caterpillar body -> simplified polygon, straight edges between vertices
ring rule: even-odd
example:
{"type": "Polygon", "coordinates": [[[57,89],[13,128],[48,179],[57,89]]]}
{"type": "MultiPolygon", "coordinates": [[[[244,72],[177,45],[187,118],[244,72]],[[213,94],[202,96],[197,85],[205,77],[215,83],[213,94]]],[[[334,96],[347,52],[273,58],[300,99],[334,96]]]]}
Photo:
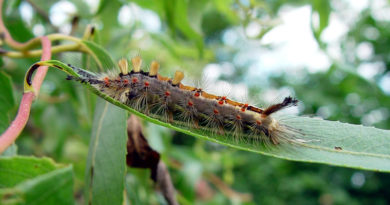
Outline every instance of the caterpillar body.
{"type": "MultiPolygon", "coordinates": [[[[183,72],[177,71],[172,79],[158,74],[159,64],[155,61],[151,62],[149,72],[141,70],[142,64],[142,60],[138,55],[131,59],[133,69],[129,71],[128,61],[124,58],[118,62],[119,72],[109,72],[100,74],[94,73],[69,65],[79,77],[69,75],[67,79],[81,82],[90,85],[101,92],[119,102],[137,111],[156,119],[175,125],[193,130],[201,130],[208,131],[213,136],[231,137],[235,140],[242,140],[256,142],[260,142],[265,145],[270,144],[276,145],[285,142],[305,142],[297,136],[304,135],[299,131],[284,124],[272,117],[273,114],[285,108],[297,105],[298,101],[291,97],[287,97],[280,103],[275,104],[263,109],[244,103],[237,102],[230,99],[225,96],[219,96],[208,93],[200,88],[188,86],[181,83],[184,76],[183,72]]],[[[31,80],[31,76],[34,71],[27,73],[27,83],[31,80]]]]}

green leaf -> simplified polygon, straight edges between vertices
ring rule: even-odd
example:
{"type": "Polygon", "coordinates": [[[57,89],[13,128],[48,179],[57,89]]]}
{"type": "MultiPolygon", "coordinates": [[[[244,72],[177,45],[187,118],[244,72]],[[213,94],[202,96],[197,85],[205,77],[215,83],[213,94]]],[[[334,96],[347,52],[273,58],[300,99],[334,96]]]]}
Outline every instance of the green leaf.
{"type": "Polygon", "coordinates": [[[232,0],[213,0],[212,2],[216,9],[223,14],[232,22],[235,23],[239,22],[239,19],[236,13],[231,8],[234,3],[234,1],[232,0]]]}
{"type": "Polygon", "coordinates": [[[313,22],[313,15],[312,17],[312,21],[311,25],[314,36],[318,43],[322,46],[322,42],[320,38],[321,35],[324,29],[328,26],[329,22],[330,12],[331,14],[331,9],[330,2],[325,0],[316,0],[312,2],[313,13],[314,12],[318,14],[319,22],[319,24],[317,28],[314,27],[313,22]]]}
{"type": "Polygon", "coordinates": [[[70,0],[70,2],[74,4],[78,11],[77,13],[80,18],[81,16],[81,19],[90,17],[91,15],[92,17],[91,9],[88,4],[84,1],[74,0],[70,0]]]}
{"type": "Polygon", "coordinates": [[[61,166],[54,163],[51,159],[47,158],[40,158],[42,159],[31,157],[26,157],[19,156],[10,158],[6,157],[0,158],[0,165],[1,169],[0,174],[1,187],[6,187],[13,186],[28,179],[32,179],[38,176],[49,172],[61,167],[61,166]],[[16,172],[10,178],[9,175],[11,172],[16,172]]]}
{"type": "Polygon", "coordinates": [[[165,17],[164,16],[164,5],[165,1],[161,1],[147,0],[127,0],[127,2],[133,2],[137,4],[139,6],[146,9],[152,10],[157,13],[160,17],[161,18],[165,17]]]}
{"type": "Polygon", "coordinates": [[[115,0],[113,1],[111,0],[107,6],[104,6],[104,2],[102,2],[102,4],[99,9],[99,13],[100,14],[95,17],[98,23],[99,24],[103,23],[103,27],[100,31],[101,35],[99,35],[99,42],[102,42],[102,45],[110,45],[110,42],[114,37],[116,33],[112,31],[116,31],[119,26],[120,28],[119,22],[117,18],[118,18],[119,9],[121,8],[122,4],[120,1],[115,0]]]}
{"type": "MultiPolygon", "coordinates": [[[[149,0],[134,0],[141,7],[155,11],[162,19],[166,19],[171,32],[174,33],[178,30],[187,38],[193,41],[197,47],[199,56],[203,58],[204,46],[203,39],[202,35],[198,32],[194,30],[190,23],[188,11],[188,1],[184,0],[157,1],[149,0]]],[[[196,20],[200,22],[200,15],[198,20],[196,20]]]]}
{"type": "MultiPolygon", "coordinates": [[[[85,197],[88,203],[97,204],[121,204],[123,200],[123,194],[125,179],[126,168],[127,132],[127,113],[121,109],[99,98],[96,105],[94,120],[92,128],[92,134],[90,143],[86,169],[86,193],[85,197]]],[[[105,50],[95,43],[88,41],[82,41],[85,47],[89,49],[88,53],[92,55],[102,69],[110,69],[115,68],[115,64],[105,50]]]]}
{"type": "MultiPolygon", "coordinates": [[[[94,204],[121,204],[123,200],[123,194],[126,169],[127,128],[126,124],[127,118],[127,112],[101,99],[98,99],[95,111],[95,115],[92,130],[92,135],[90,143],[86,169],[85,181],[86,187],[85,194],[86,202],[94,204]]],[[[82,44],[87,51],[97,62],[101,68],[112,68],[116,66],[108,54],[101,47],[94,43],[89,41],[81,41],[82,44]]],[[[77,73],[67,65],[55,60],[50,60],[37,63],[41,65],[47,63],[71,75],[79,77],[77,73]]],[[[33,90],[25,78],[25,91],[33,90]]],[[[30,70],[26,73],[30,74],[30,70]]]]}
{"type": "Polygon", "coordinates": [[[96,204],[121,204],[123,199],[123,192],[125,179],[126,161],[126,144],[127,140],[126,127],[126,121],[127,117],[125,112],[121,109],[101,99],[98,99],[97,103],[93,125],[86,170],[86,186],[87,184],[86,198],[89,203],[96,204]]]}
{"type": "MultiPolygon", "coordinates": [[[[185,0],[176,0],[174,5],[173,12],[171,9],[167,9],[166,12],[167,16],[173,15],[172,17],[172,21],[174,21],[175,27],[176,27],[188,38],[194,41],[198,49],[198,50],[200,57],[203,57],[203,40],[202,36],[195,31],[191,26],[188,19],[187,4],[185,0]]],[[[171,8],[172,6],[172,2],[170,1],[165,1],[167,5],[166,4],[166,8],[171,8]]]]}
{"type": "Polygon", "coordinates": [[[107,5],[109,1],[107,0],[100,0],[98,6],[98,7],[94,15],[96,15],[96,16],[101,13],[104,8],[106,8],[107,5]]]}
{"type": "Polygon", "coordinates": [[[12,10],[11,14],[3,17],[5,17],[5,21],[4,22],[13,39],[20,42],[24,42],[29,40],[34,37],[33,33],[30,30],[25,24],[19,15],[16,11],[17,10],[12,10]]]}
{"type": "MultiPolygon", "coordinates": [[[[390,131],[378,129],[373,127],[367,127],[360,125],[356,125],[334,121],[329,121],[316,118],[304,117],[292,117],[282,121],[287,125],[299,130],[300,132],[305,133],[304,140],[311,140],[311,142],[299,144],[287,144],[272,150],[268,150],[265,154],[289,160],[327,164],[353,168],[363,169],[377,171],[390,172],[390,131]]],[[[255,148],[248,147],[251,151],[255,148]]]]}
{"type": "MultiPolygon", "coordinates": [[[[267,147],[238,140],[233,136],[221,135],[217,135],[207,131],[198,129],[194,129],[182,126],[180,122],[175,122],[172,124],[164,122],[152,117],[139,112],[115,100],[88,84],[84,85],[104,99],[150,122],[167,127],[186,134],[240,149],[289,160],[318,163],[347,167],[377,171],[390,172],[390,131],[350,124],[305,117],[287,117],[280,122],[295,129],[299,132],[304,134],[302,138],[308,142],[305,143],[294,142],[288,143],[283,143],[279,145],[272,145],[267,147]]],[[[66,72],[71,73],[73,69],[58,61],[44,61],[40,64],[61,68],[66,72]]]]}
{"type": "Polygon", "coordinates": [[[0,71],[0,82],[1,88],[0,86],[0,91],[2,94],[0,97],[0,113],[7,112],[12,108],[15,106],[14,98],[12,88],[11,78],[4,72],[2,71],[0,71]]]}
{"type": "Polygon", "coordinates": [[[111,58],[107,52],[99,45],[95,43],[90,41],[82,40],[82,44],[87,48],[89,49],[89,52],[88,53],[94,58],[97,63],[99,67],[100,71],[114,69],[112,68],[116,68],[116,65],[111,58]]]}
{"type": "Polygon", "coordinates": [[[51,159],[45,158],[25,157],[17,156],[10,158],[6,157],[0,158],[0,199],[1,204],[73,204],[73,175],[72,166],[59,165],[54,163],[51,159]]]}
{"type": "Polygon", "coordinates": [[[41,9],[49,14],[50,9],[51,9],[54,4],[58,3],[58,1],[54,0],[31,0],[31,1],[34,5],[39,7],[41,9]]]}
{"type": "Polygon", "coordinates": [[[15,102],[12,89],[12,84],[11,79],[5,72],[1,71],[0,71],[0,94],[1,92],[0,99],[0,131],[1,133],[9,126],[10,122],[9,113],[15,106],[15,102]]]}

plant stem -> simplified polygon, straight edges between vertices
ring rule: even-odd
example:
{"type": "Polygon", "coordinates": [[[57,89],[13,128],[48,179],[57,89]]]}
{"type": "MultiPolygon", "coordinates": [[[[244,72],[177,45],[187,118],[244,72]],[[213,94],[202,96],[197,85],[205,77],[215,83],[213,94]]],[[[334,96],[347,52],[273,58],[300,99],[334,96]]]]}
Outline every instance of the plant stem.
{"type": "MultiPolygon", "coordinates": [[[[25,126],[29,118],[30,111],[31,105],[35,97],[38,96],[39,90],[47,71],[48,67],[46,66],[40,66],[33,80],[33,87],[36,92],[30,92],[24,93],[19,108],[16,118],[14,120],[4,133],[0,137],[0,153],[4,152],[16,139],[19,135],[25,126]]],[[[41,37],[42,45],[42,55],[41,60],[49,60],[51,57],[51,44],[50,40],[46,37],[41,37]]]]}
{"type": "MultiPolygon", "coordinates": [[[[43,51],[41,50],[33,50],[31,51],[20,52],[16,51],[6,51],[0,52],[0,56],[6,56],[12,58],[20,58],[37,57],[41,56],[43,51]]],[[[69,45],[61,45],[52,47],[52,53],[56,53],[68,51],[76,51],[87,52],[78,44],[71,44],[69,45]]]]}

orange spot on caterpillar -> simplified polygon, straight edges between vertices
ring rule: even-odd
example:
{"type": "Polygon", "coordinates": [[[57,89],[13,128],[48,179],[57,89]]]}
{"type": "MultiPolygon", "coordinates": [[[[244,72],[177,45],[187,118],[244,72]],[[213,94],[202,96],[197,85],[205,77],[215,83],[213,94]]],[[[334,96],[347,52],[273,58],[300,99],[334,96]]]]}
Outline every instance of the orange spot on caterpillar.
{"type": "Polygon", "coordinates": [[[258,125],[262,125],[262,122],[260,120],[256,120],[256,124],[258,125]]]}
{"type": "Polygon", "coordinates": [[[144,84],[145,87],[149,87],[150,83],[147,81],[145,81],[144,84]]]}
{"type": "Polygon", "coordinates": [[[104,80],[104,84],[107,86],[111,85],[110,84],[109,78],[107,77],[106,77],[102,80],[104,80]]]}
{"type": "Polygon", "coordinates": [[[195,91],[194,95],[195,97],[199,97],[201,95],[202,91],[203,90],[199,88],[199,89],[194,88],[193,92],[194,91],[195,91]]]}
{"type": "Polygon", "coordinates": [[[168,91],[166,91],[165,94],[165,96],[170,96],[171,93],[168,91]]]}
{"type": "Polygon", "coordinates": [[[240,115],[236,115],[236,119],[239,120],[241,120],[241,116],[240,115]]]}
{"type": "Polygon", "coordinates": [[[214,114],[219,114],[219,111],[216,109],[213,110],[214,114]]]}
{"type": "Polygon", "coordinates": [[[134,77],[132,79],[132,83],[137,83],[138,82],[138,78],[134,77]]]}
{"type": "Polygon", "coordinates": [[[124,85],[128,85],[129,84],[129,80],[128,79],[124,79],[123,81],[124,85]]]}
{"type": "Polygon", "coordinates": [[[245,112],[247,109],[249,105],[246,103],[242,105],[241,110],[243,112],[245,112]]]}
{"type": "Polygon", "coordinates": [[[223,97],[217,97],[218,103],[218,104],[223,105],[225,103],[227,103],[227,97],[225,96],[221,96],[223,97]]]}
{"type": "Polygon", "coordinates": [[[188,106],[191,106],[189,107],[193,106],[193,102],[192,101],[188,101],[188,106]]]}

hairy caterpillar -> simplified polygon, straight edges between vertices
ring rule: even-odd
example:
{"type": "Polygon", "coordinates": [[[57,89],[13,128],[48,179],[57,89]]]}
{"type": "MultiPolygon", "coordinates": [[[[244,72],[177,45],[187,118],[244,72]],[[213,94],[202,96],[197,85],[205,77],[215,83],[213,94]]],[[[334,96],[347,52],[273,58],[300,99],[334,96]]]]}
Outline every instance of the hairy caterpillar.
{"type": "MultiPolygon", "coordinates": [[[[97,74],[69,65],[72,73],[76,73],[77,76],[69,75],[67,79],[78,81],[82,83],[87,84],[95,90],[109,97],[122,104],[151,117],[170,124],[196,131],[206,131],[212,135],[211,137],[222,136],[227,138],[231,137],[235,140],[244,140],[248,142],[261,142],[264,144],[272,144],[276,145],[285,142],[306,142],[297,136],[304,134],[284,124],[272,117],[273,114],[285,108],[297,105],[298,101],[291,97],[287,97],[280,103],[274,104],[264,109],[231,100],[225,96],[217,96],[206,92],[199,88],[183,85],[181,82],[184,77],[183,72],[177,71],[172,79],[158,75],[159,65],[155,60],[151,63],[149,72],[141,71],[142,63],[142,59],[138,56],[131,59],[133,69],[129,72],[127,59],[123,59],[118,62],[120,73],[112,72],[97,74]]],[[[26,82],[30,87],[32,74],[39,64],[39,63],[31,67],[26,76],[26,82]]],[[[62,70],[59,66],[53,66],[62,70]]]]}

